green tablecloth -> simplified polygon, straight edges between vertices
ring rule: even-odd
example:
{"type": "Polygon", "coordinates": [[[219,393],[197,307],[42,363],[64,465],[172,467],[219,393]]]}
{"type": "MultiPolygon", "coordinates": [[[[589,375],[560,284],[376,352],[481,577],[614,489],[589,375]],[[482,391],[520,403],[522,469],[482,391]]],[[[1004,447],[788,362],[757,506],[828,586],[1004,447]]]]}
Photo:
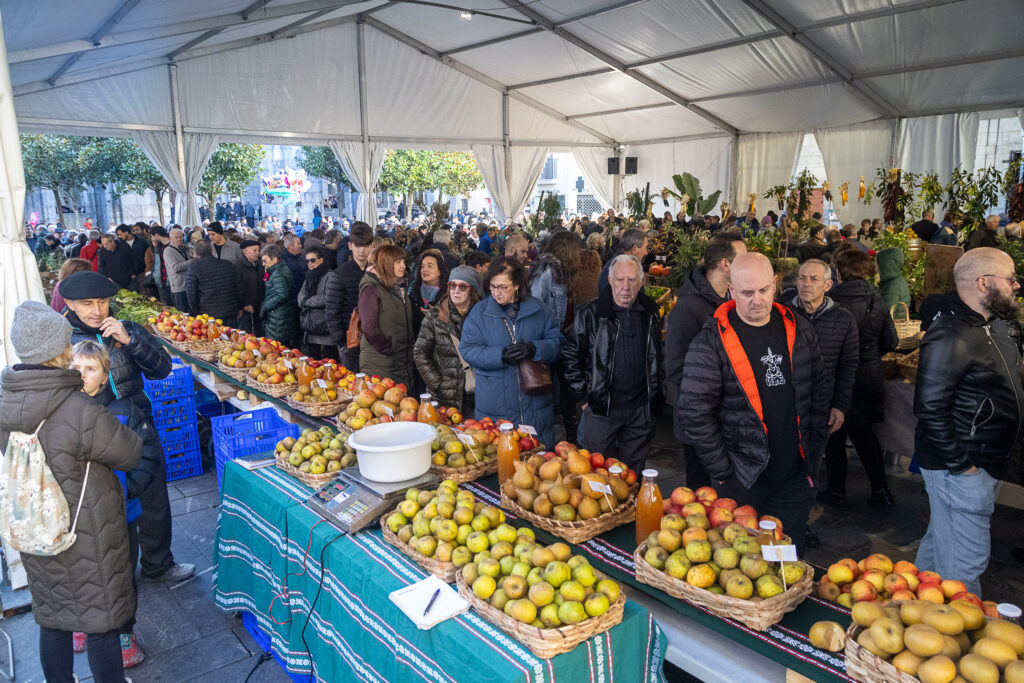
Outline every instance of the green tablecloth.
{"type": "Polygon", "coordinates": [[[224,609],[249,611],[270,638],[272,648],[295,674],[311,671],[310,653],[320,680],[541,681],[661,681],[666,639],[650,614],[636,603],[628,602],[622,623],[565,654],[545,661],[471,611],[426,631],[420,631],[387,599],[390,592],[426,577],[426,573],[410,559],[383,541],[379,529],[347,537],[300,503],[313,492],[273,467],[249,472],[234,462],[225,467],[222,508],[215,551],[218,568],[215,602],[224,609]],[[306,625],[312,601],[316,604],[306,625]],[[323,573],[323,589],[316,596],[323,573]]]}
{"type": "MultiPolygon", "coordinates": [[[[573,548],[588,557],[592,564],[617,579],[652,596],[686,617],[734,640],[739,644],[757,652],[813,680],[824,681],[852,681],[847,675],[843,655],[818,649],[810,644],[806,634],[815,622],[825,620],[837,621],[845,628],[850,624],[850,610],[811,595],[792,612],[764,632],[755,631],[732,619],[724,618],[688,602],[680,600],[636,580],[633,553],[636,547],[634,523],[611,530],[573,548]]],[[[496,475],[464,485],[481,499],[495,505],[500,504],[496,475]]],[[[537,530],[539,538],[545,542],[560,540],[542,530],[537,530]]],[[[816,577],[823,572],[816,568],[816,577]]]]}

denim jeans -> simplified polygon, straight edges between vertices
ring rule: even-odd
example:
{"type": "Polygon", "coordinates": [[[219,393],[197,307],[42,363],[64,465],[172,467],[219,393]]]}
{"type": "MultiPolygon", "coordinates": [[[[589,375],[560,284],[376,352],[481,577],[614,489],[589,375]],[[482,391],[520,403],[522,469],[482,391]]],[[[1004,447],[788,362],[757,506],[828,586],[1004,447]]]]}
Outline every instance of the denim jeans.
{"type": "Polygon", "coordinates": [[[980,578],[988,564],[990,552],[990,517],[994,509],[995,499],[1001,482],[980,468],[977,473],[953,475],[946,470],[931,470],[921,468],[930,503],[930,518],[927,531],[920,544],[915,562],[919,569],[936,571],[944,578],[962,581],[970,592],[981,595],[980,578]]]}

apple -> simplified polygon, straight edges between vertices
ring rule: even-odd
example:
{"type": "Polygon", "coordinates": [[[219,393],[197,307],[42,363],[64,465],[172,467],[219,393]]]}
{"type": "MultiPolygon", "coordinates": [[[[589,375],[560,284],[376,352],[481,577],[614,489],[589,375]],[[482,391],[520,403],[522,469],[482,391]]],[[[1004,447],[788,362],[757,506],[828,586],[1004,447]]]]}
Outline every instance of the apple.
{"type": "Polygon", "coordinates": [[[594,453],[590,455],[591,464],[592,468],[596,468],[601,467],[605,465],[605,460],[604,456],[600,453],[594,453]]]}
{"type": "Polygon", "coordinates": [[[663,515],[668,513],[672,505],[672,503],[671,499],[666,499],[664,500],[663,501],[663,515]]]}
{"type": "Polygon", "coordinates": [[[709,519],[711,526],[715,527],[724,526],[733,521],[733,513],[728,509],[723,507],[717,508],[713,507],[710,512],[709,519]]]}
{"type": "Polygon", "coordinates": [[[850,589],[850,594],[855,602],[872,601],[877,597],[877,592],[875,586],[867,580],[861,579],[852,583],[850,589]]]}
{"type": "Polygon", "coordinates": [[[856,561],[851,558],[843,558],[838,561],[839,564],[843,564],[849,567],[855,579],[863,573],[863,571],[857,561],[856,561]]]}
{"type": "Polygon", "coordinates": [[[734,513],[737,507],[737,503],[734,499],[728,498],[718,498],[712,503],[712,509],[723,508],[728,510],[734,513]]]}
{"type": "Polygon", "coordinates": [[[944,596],[947,599],[951,599],[956,593],[966,592],[966,586],[963,582],[949,579],[941,581],[940,586],[944,596]]]}
{"type": "Polygon", "coordinates": [[[983,604],[980,598],[976,594],[966,591],[961,591],[951,596],[950,601],[962,600],[976,605],[983,608],[983,604]]]}
{"type": "Polygon", "coordinates": [[[689,503],[696,501],[696,496],[690,488],[686,487],[676,487],[671,494],[671,502],[676,505],[683,506],[687,505],[689,503]]]}
{"type": "Polygon", "coordinates": [[[667,512],[670,514],[675,514],[681,516],[685,516],[681,513],[683,512],[683,507],[678,505],[672,504],[667,512]]]}
{"type": "Polygon", "coordinates": [[[921,583],[941,583],[942,577],[938,573],[930,571],[919,571],[917,577],[921,583]]]}
{"type": "Polygon", "coordinates": [[[894,564],[892,572],[901,574],[910,573],[917,575],[919,570],[912,562],[901,560],[894,564]]]}
{"type": "Polygon", "coordinates": [[[853,581],[855,576],[847,564],[837,563],[830,565],[827,571],[827,577],[830,582],[838,585],[847,584],[853,581]]]}
{"type": "Polygon", "coordinates": [[[915,594],[911,591],[907,589],[902,589],[904,590],[899,590],[891,594],[891,599],[894,601],[911,601],[916,599],[915,594]]]}
{"type": "Polygon", "coordinates": [[[697,499],[702,501],[707,500],[709,503],[714,501],[719,497],[715,489],[709,486],[704,486],[697,489],[695,492],[697,499]]]}
{"type": "Polygon", "coordinates": [[[920,585],[917,591],[917,597],[921,600],[926,600],[938,604],[943,604],[945,601],[945,597],[939,585],[934,583],[925,583],[920,585]]]}
{"type": "Polygon", "coordinates": [[[896,593],[896,592],[909,589],[909,584],[905,578],[898,574],[889,574],[884,577],[883,582],[884,590],[891,595],[896,593]]]}
{"type": "Polygon", "coordinates": [[[1001,618],[998,612],[997,605],[994,601],[982,601],[982,607],[983,611],[987,617],[997,618],[1001,618]]]}
{"type": "Polygon", "coordinates": [[[893,572],[893,563],[889,557],[880,553],[876,553],[868,556],[865,560],[865,566],[867,570],[876,569],[880,570],[885,574],[889,574],[893,572]]]}
{"type": "Polygon", "coordinates": [[[860,579],[865,580],[872,584],[878,594],[885,590],[884,583],[885,578],[887,575],[880,570],[870,569],[861,575],[860,579]]]}
{"type": "Polygon", "coordinates": [[[706,509],[701,503],[694,501],[683,506],[683,517],[695,514],[706,515],[706,509]]]}
{"type": "Polygon", "coordinates": [[[918,589],[920,582],[916,574],[911,573],[907,572],[900,572],[899,575],[904,578],[907,582],[908,586],[907,585],[908,590],[912,591],[916,591],[918,589]]]}

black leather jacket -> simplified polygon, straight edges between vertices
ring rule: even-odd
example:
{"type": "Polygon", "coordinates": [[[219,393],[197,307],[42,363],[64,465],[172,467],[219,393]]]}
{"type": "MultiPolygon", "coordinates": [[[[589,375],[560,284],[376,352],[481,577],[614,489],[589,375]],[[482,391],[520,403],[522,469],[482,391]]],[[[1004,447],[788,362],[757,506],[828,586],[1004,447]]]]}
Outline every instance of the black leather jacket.
{"type": "Polygon", "coordinates": [[[974,466],[983,468],[993,477],[1002,478],[1005,474],[1010,452],[1020,437],[1024,407],[1024,390],[1021,385],[1021,333],[1016,323],[997,319],[987,320],[957,297],[951,300],[948,310],[933,321],[922,340],[916,385],[914,411],[918,419],[915,435],[915,450],[921,467],[958,474],[974,466]]]}
{"type": "MultiPolygon", "coordinates": [[[[565,376],[574,397],[581,404],[588,403],[591,410],[598,415],[607,416],[610,412],[614,356],[619,324],[615,316],[611,288],[606,288],[598,297],[578,309],[569,337],[563,347],[561,355],[565,376]]],[[[661,339],[661,323],[657,305],[641,291],[637,301],[646,313],[644,319],[646,346],[649,408],[653,411],[656,405],[664,400],[664,368],[661,339]]]]}

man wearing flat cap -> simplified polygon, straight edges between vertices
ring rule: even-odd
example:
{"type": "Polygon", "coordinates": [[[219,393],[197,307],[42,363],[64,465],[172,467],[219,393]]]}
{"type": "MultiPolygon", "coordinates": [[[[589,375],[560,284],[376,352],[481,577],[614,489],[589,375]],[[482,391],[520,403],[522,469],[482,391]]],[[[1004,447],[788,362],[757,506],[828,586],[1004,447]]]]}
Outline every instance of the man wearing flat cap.
{"type": "Polygon", "coordinates": [[[265,292],[264,271],[260,258],[260,243],[256,240],[250,238],[242,241],[240,245],[242,256],[235,265],[241,285],[241,298],[242,312],[238,318],[237,328],[255,334],[261,334],[260,315],[265,292]]]}
{"type": "MultiPolygon", "coordinates": [[[[98,341],[104,345],[110,356],[110,382],[118,397],[134,402],[146,416],[151,414],[151,404],[143,391],[142,374],[152,380],[165,378],[171,372],[171,360],[164,348],[142,326],[130,321],[122,321],[110,315],[109,300],[119,288],[103,275],[86,271],[77,273],[61,281],[57,290],[67,303],[63,314],[73,328],[72,343],[87,340],[98,341]]],[[[191,576],[195,570],[194,565],[175,563],[171,550],[171,515],[166,482],[166,465],[161,459],[150,487],[139,497],[143,510],[138,520],[141,566],[144,579],[179,581],[191,576]]]]}

